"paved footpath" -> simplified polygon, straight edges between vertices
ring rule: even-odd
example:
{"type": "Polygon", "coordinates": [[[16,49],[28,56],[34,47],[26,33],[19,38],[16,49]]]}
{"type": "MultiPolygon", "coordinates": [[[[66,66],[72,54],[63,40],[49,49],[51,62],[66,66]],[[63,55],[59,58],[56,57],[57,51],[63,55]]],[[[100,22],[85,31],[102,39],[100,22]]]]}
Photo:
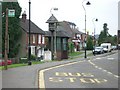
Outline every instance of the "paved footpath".
{"type": "Polygon", "coordinates": [[[50,62],[46,62],[42,64],[33,65],[29,66],[20,67],[16,68],[12,68],[7,70],[0,71],[0,81],[3,81],[1,82],[0,83],[2,83],[2,88],[38,88],[38,70],[53,66],[62,64],[75,61],[82,60],[85,58],[75,58],[77,59],[69,60],[60,61],[50,62]]]}

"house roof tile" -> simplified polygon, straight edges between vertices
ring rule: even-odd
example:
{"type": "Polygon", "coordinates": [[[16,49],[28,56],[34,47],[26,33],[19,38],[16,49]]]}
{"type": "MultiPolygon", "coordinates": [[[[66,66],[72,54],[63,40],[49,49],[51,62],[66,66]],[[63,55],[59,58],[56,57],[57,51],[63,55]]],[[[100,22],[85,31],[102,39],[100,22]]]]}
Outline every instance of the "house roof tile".
{"type": "MultiPolygon", "coordinates": [[[[31,33],[38,34],[45,34],[45,32],[35,24],[31,21],[31,31],[30,29],[31,33]]],[[[29,31],[29,20],[26,19],[25,21],[22,21],[22,18],[20,22],[21,27],[24,31],[28,33],[29,31]]]]}

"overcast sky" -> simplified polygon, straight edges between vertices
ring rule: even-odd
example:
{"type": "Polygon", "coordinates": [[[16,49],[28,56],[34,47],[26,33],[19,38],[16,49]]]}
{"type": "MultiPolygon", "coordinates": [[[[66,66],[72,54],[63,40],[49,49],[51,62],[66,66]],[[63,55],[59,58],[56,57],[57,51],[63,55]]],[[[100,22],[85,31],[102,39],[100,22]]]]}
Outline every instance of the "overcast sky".
{"type": "MultiPolygon", "coordinates": [[[[31,20],[36,24],[42,29],[45,31],[48,30],[48,24],[46,22],[49,18],[51,15],[50,10],[55,7],[58,8],[58,11],[54,11],[54,10],[51,11],[58,20],[59,21],[63,21],[63,20],[75,23],[76,25],[76,27],[78,27],[80,31],[84,32],[85,22],[85,13],[83,8],[82,5],[83,0],[31,0],[31,20]]],[[[99,34],[102,29],[103,31],[103,24],[106,23],[108,24],[109,32],[111,35],[115,35],[117,34],[118,26],[118,1],[120,1],[120,0],[90,0],[88,1],[92,4],[89,6],[86,5],[87,0],[85,0],[83,4],[86,10],[87,22],[87,32],[88,30],[91,35],[94,30],[94,27],[93,22],[94,18],[97,18],[98,20],[98,22],[94,22],[95,24],[96,30],[96,34],[99,34]]],[[[28,18],[29,8],[29,3],[28,5],[29,0],[18,0],[19,3],[22,8],[22,14],[25,10],[27,14],[27,18],[28,18]]]]}

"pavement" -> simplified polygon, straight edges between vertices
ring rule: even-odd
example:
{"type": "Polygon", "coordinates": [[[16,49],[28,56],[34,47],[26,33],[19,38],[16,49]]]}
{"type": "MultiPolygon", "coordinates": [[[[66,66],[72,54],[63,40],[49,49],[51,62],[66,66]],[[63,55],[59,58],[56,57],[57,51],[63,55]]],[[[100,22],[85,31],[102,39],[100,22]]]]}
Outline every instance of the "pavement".
{"type": "MultiPolygon", "coordinates": [[[[80,60],[84,60],[84,55],[85,54],[80,55],[83,56],[82,58],[77,58],[70,60],[57,61],[51,62],[47,62],[40,64],[33,65],[29,66],[19,67],[15,68],[11,68],[7,70],[0,71],[0,81],[3,81],[1,82],[0,83],[1,83],[0,86],[2,86],[2,88],[38,88],[38,72],[41,68],[42,69],[58,65],[67,63],[76,61],[80,60]]],[[[87,51],[87,54],[91,53],[91,51],[87,51]]]]}

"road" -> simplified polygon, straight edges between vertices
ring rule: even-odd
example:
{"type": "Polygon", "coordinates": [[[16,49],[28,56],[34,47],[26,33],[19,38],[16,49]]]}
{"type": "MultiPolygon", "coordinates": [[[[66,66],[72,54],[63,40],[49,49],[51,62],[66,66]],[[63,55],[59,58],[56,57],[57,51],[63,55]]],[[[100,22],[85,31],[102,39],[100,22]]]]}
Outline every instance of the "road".
{"type": "Polygon", "coordinates": [[[118,63],[118,53],[110,55],[104,55],[104,57],[100,55],[97,55],[88,59],[83,60],[79,60],[79,58],[77,61],[64,64],[54,66],[49,68],[43,69],[39,71],[39,88],[118,88],[118,77],[119,79],[118,72],[118,64],[120,61],[118,63]]]}

